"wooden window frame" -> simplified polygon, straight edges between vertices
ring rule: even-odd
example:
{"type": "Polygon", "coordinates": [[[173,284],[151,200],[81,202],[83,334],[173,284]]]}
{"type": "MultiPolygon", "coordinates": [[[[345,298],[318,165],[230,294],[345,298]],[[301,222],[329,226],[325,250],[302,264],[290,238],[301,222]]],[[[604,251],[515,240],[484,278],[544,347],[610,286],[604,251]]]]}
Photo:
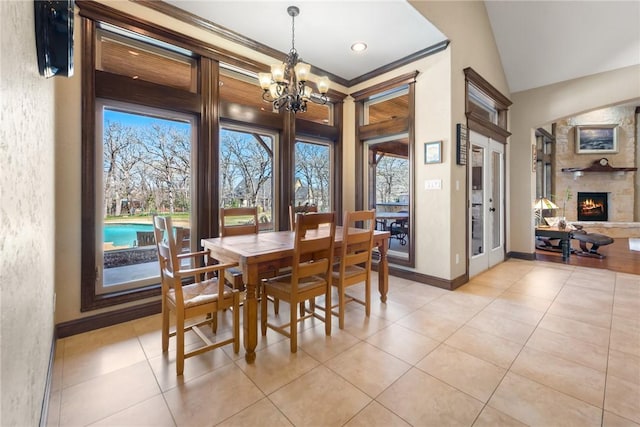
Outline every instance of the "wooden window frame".
{"type": "MultiPolygon", "coordinates": [[[[134,17],[93,1],[77,0],[76,4],[80,10],[80,30],[82,35],[81,100],[82,129],[81,202],[81,292],[80,311],[85,312],[160,296],[159,284],[140,289],[110,294],[96,295],[96,259],[95,178],[96,98],[113,99],[153,107],[190,113],[197,117],[197,136],[194,149],[198,152],[195,181],[194,214],[193,234],[198,242],[201,238],[218,235],[219,195],[217,165],[219,161],[219,137],[220,119],[243,124],[247,116],[219,100],[218,86],[220,61],[254,72],[268,70],[267,66],[190,37],[134,17]],[[198,61],[198,90],[194,93],[95,70],[96,31],[98,22],[104,22],[130,31],[148,36],[193,52],[198,61]]],[[[283,178],[279,185],[278,210],[280,229],[288,227],[288,206],[293,198],[293,176],[293,149],[297,135],[320,138],[333,143],[335,177],[332,195],[334,211],[342,212],[342,122],[344,94],[331,90],[330,97],[334,110],[334,121],[332,126],[308,121],[291,113],[274,114],[253,114],[250,125],[263,127],[280,132],[280,149],[282,154],[275,165],[283,178]]],[[[159,304],[143,305],[147,308],[135,311],[140,317],[159,309],[159,304]]]]}
{"type": "MultiPolygon", "coordinates": [[[[351,94],[355,101],[356,115],[355,119],[356,137],[355,167],[356,209],[370,209],[364,206],[365,177],[363,152],[366,141],[374,137],[381,137],[387,135],[406,133],[408,137],[408,145],[410,175],[409,186],[410,200],[409,217],[411,221],[415,222],[415,177],[414,166],[415,160],[413,156],[415,140],[415,83],[419,71],[415,71],[401,75],[389,80],[351,94]],[[393,118],[385,121],[363,126],[364,118],[364,104],[366,100],[376,95],[405,85],[408,87],[409,101],[409,111],[406,117],[393,118]]],[[[410,227],[410,234],[409,239],[411,245],[408,252],[408,259],[401,258],[388,255],[389,261],[394,264],[409,267],[415,267],[415,227],[410,227]]]]}

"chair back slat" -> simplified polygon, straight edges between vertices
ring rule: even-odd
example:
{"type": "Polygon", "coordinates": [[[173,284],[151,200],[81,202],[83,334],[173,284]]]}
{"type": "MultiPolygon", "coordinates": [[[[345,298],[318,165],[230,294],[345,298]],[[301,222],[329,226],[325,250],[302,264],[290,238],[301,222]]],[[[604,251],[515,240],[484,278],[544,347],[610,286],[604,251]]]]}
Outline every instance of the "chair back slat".
{"type": "Polygon", "coordinates": [[[252,234],[257,234],[259,230],[258,216],[257,207],[242,207],[240,208],[220,208],[220,236],[222,237],[252,234]]]}
{"type": "Polygon", "coordinates": [[[331,280],[330,267],[333,254],[333,250],[335,235],[335,213],[321,213],[297,214],[295,225],[294,255],[292,269],[292,286],[296,288],[298,280],[315,275],[324,275],[329,282],[331,280]],[[321,230],[319,226],[325,226],[321,230]]]}
{"type": "Polygon", "coordinates": [[[342,274],[348,266],[363,264],[364,270],[368,273],[371,267],[371,255],[373,247],[373,234],[375,226],[375,210],[363,211],[345,212],[343,227],[343,233],[340,268],[342,274]]]}

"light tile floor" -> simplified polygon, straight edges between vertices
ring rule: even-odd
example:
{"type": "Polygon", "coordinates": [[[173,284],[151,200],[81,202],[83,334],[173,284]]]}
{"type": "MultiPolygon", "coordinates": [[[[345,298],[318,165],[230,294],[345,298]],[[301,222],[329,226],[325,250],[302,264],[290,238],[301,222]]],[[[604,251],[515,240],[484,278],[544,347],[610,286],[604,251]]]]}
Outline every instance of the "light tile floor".
{"type": "MultiPolygon", "coordinates": [[[[349,304],[345,330],[338,330],[336,320],[331,337],[325,337],[323,324],[311,319],[301,327],[298,352],[291,355],[287,339],[272,331],[259,339],[256,363],[250,365],[229,346],[186,360],[184,377],[176,377],[173,348],[164,356],[160,347],[160,316],[154,316],[58,340],[49,411],[49,425],[156,426],[485,426],[640,426],[640,276],[548,263],[511,260],[485,272],[454,292],[391,277],[388,303],[382,304],[374,290],[372,313],[368,320],[360,306],[349,304]]],[[[227,318],[220,321],[220,336],[229,335],[227,318]]],[[[289,311],[283,306],[281,317],[289,311]]]]}

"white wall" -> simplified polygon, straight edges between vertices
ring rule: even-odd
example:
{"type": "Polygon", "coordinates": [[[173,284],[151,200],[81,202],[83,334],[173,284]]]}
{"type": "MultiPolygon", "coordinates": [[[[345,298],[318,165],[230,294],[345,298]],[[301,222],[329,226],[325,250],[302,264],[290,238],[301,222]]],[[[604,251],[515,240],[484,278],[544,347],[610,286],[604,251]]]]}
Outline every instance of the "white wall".
{"type": "Polygon", "coordinates": [[[33,1],[0,1],[0,14],[3,20],[0,30],[0,138],[0,253],[0,305],[1,319],[0,342],[0,377],[1,395],[0,426],[38,426],[42,406],[54,328],[54,246],[54,82],[38,75],[34,34],[33,1]]]}
{"type": "Polygon", "coordinates": [[[449,77],[437,76],[424,78],[430,81],[428,90],[435,97],[429,103],[418,100],[416,126],[424,131],[416,131],[416,150],[422,150],[425,142],[443,139],[444,165],[424,165],[422,152],[416,158],[416,189],[420,211],[416,216],[418,220],[425,223],[425,231],[418,236],[424,248],[417,260],[419,270],[426,274],[446,279],[454,279],[465,274],[466,232],[465,222],[467,201],[466,192],[466,168],[455,164],[456,140],[456,123],[466,123],[465,110],[465,87],[464,68],[471,67],[505,96],[510,97],[508,87],[484,4],[478,1],[409,1],[413,6],[447,36],[451,43],[448,49],[450,53],[449,77]],[[424,179],[443,179],[443,195],[435,206],[427,200],[421,203],[422,197],[434,191],[424,191],[424,179]],[[435,96],[440,84],[449,92],[443,97],[435,96]],[[438,137],[439,126],[446,128],[438,137]],[[460,260],[456,265],[456,254],[460,260]],[[418,171],[423,170],[422,176],[418,171]]]}
{"type": "Polygon", "coordinates": [[[513,106],[511,110],[511,171],[509,177],[512,190],[508,193],[511,211],[511,221],[508,249],[512,251],[531,254],[535,251],[534,242],[534,222],[531,206],[535,196],[535,175],[531,172],[532,156],[531,146],[535,143],[533,135],[536,128],[562,118],[573,116],[592,110],[633,100],[640,102],[640,65],[621,69],[585,77],[526,91],[519,92],[512,95],[513,106]]]}

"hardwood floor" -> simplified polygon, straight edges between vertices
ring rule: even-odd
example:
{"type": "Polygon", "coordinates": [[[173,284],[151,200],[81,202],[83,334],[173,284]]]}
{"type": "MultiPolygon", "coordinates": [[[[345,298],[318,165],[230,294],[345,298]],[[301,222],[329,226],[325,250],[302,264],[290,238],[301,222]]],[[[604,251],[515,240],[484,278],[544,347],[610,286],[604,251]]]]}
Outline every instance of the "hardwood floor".
{"type": "MultiPolygon", "coordinates": [[[[585,267],[607,269],[618,272],[640,275],[640,251],[633,251],[629,249],[629,239],[625,238],[615,238],[613,243],[599,248],[598,252],[606,256],[600,259],[572,254],[566,264],[585,267]]],[[[536,259],[544,261],[563,263],[561,253],[547,251],[536,249],[536,259]]],[[[572,240],[572,248],[579,250],[579,245],[577,241],[572,240]]]]}

